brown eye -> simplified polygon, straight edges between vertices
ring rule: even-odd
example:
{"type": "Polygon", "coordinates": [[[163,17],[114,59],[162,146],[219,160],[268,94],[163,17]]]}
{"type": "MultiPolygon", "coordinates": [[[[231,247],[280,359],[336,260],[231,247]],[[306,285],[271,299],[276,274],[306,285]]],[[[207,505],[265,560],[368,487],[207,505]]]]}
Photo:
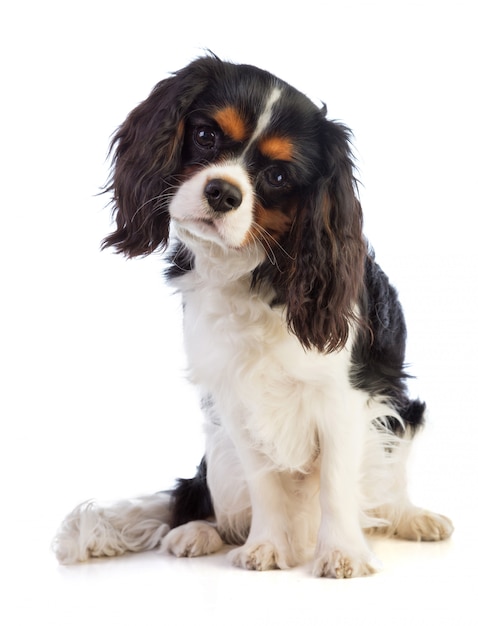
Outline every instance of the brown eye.
{"type": "Polygon", "coordinates": [[[215,148],[217,138],[216,133],[213,129],[206,127],[199,127],[194,130],[193,137],[196,144],[200,148],[209,150],[215,148]]]}
{"type": "Polygon", "coordinates": [[[287,174],[283,168],[275,166],[268,169],[265,173],[265,177],[269,185],[273,187],[278,188],[282,187],[286,185],[288,181],[287,174]]]}

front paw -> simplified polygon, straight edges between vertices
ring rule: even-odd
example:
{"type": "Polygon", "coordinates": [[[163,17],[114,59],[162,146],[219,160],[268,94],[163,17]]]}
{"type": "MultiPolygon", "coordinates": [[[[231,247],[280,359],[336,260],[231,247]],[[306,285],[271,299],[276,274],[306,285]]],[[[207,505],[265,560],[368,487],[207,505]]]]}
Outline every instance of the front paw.
{"type": "Polygon", "coordinates": [[[287,559],[280,555],[279,550],[271,542],[266,541],[254,543],[246,543],[245,545],[233,550],[228,554],[231,561],[235,566],[250,570],[256,570],[261,571],[275,569],[283,569],[288,567],[287,559]]]}
{"type": "Polygon", "coordinates": [[[356,553],[341,549],[330,549],[321,554],[315,559],[313,567],[313,575],[320,577],[343,578],[349,578],[370,575],[381,569],[381,565],[377,558],[370,553],[356,553]]]}

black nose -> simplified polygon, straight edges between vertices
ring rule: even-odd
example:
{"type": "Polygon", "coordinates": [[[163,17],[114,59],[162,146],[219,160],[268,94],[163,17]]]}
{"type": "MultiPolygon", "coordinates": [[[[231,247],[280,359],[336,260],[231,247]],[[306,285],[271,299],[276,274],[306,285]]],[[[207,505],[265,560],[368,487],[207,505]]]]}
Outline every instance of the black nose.
{"type": "Polygon", "coordinates": [[[220,212],[227,212],[238,208],[242,201],[242,194],[239,188],[227,181],[222,179],[214,179],[208,182],[204,190],[204,193],[210,207],[215,211],[220,212]]]}

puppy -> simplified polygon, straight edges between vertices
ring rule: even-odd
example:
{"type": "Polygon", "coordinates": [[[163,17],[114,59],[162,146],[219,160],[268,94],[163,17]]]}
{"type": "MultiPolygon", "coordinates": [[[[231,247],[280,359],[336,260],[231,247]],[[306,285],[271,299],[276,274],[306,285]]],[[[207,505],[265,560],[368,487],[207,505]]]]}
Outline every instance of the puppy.
{"type": "Polygon", "coordinates": [[[158,84],[147,99],[132,111],[113,139],[113,170],[108,190],[112,192],[117,229],[103,243],[132,258],[169,247],[168,281],[183,295],[184,331],[191,380],[201,388],[206,425],[206,451],[195,478],[178,482],[175,490],[103,507],[88,501],[67,516],[53,544],[59,560],[65,563],[157,547],[179,556],[197,556],[215,552],[225,543],[239,546],[228,553],[234,565],[255,570],[290,567],[311,560],[313,575],[342,578],[371,574],[378,567],[364,534],[376,532],[414,540],[443,540],[453,532],[449,519],[413,506],[406,492],[405,463],[411,440],[423,423],[425,404],[408,397],[404,365],[406,326],[396,292],[376,262],[362,232],[362,210],[357,198],[348,128],[326,118],[326,107],[317,107],[307,97],[273,75],[251,66],[229,64],[211,56],[197,60],[158,84]]]}

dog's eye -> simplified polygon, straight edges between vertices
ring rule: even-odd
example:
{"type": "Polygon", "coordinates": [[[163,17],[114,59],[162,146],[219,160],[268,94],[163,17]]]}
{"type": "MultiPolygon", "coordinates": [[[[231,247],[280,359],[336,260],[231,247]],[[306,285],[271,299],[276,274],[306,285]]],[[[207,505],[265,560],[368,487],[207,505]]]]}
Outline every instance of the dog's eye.
{"type": "Polygon", "coordinates": [[[193,137],[195,142],[200,148],[209,150],[214,148],[216,144],[217,138],[217,134],[215,130],[211,128],[207,127],[199,127],[194,129],[193,137]]]}
{"type": "Polygon", "coordinates": [[[278,166],[274,166],[269,168],[265,173],[265,178],[269,185],[276,188],[283,187],[287,184],[288,180],[286,171],[282,168],[278,166]]]}

